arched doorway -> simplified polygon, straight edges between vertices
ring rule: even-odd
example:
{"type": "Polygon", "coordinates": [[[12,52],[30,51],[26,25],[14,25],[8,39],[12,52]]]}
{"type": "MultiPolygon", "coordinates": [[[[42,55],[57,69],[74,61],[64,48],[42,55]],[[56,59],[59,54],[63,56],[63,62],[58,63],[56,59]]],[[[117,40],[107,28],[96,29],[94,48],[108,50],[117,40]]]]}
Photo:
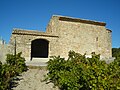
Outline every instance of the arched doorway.
{"type": "Polygon", "coordinates": [[[48,47],[49,43],[47,40],[43,39],[35,39],[37,40],[33,40],[31,44],[31,59],[34,58],[48,58],[48,51],[49,45],[48,47]]]}

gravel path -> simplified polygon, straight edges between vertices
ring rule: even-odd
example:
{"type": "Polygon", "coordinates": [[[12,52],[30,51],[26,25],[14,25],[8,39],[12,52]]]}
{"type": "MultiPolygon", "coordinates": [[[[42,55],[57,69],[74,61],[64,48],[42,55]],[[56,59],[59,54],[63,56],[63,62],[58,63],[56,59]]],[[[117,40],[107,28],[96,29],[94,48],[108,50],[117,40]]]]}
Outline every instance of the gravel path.
{"type": "Polygon", "coordinates": [[[22,73],[22,76],[17,77],[22,80],[18,81],[15,82],[18,82],[19,85],[18,86],[13,88],[13,90],[60,90],[57,88],[53,88],[54,85],[52,83],[46,84],[46,82],[42,82],[43,78],[44,80],[44,75],[46,75],[47,71],[44,69],[30,69],[26,72],[22,73]]]}

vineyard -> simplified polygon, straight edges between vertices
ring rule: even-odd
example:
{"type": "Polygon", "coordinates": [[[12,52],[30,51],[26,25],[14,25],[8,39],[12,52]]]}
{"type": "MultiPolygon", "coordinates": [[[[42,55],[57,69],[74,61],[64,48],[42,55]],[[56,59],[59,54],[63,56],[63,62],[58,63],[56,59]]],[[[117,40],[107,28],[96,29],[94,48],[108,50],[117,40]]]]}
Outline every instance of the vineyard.
{"type": "MultiPolygon", "coordinates": [[[[53,83],[55,87],[56,86],[61,90],[119,90],[120,88],[120,49],[113,49],[113,57],[116,57],[116,59],[112,62],[108,64],[104,60],[100,60],[100,55],[92,54],[92,58],[86,58],[85,55],[86,54],[82,55],[73,51],[70,51],[68,55],[68,59],[66,61],[65,59],[60,57],[61,56],[54,56],[48,61],[47,70],[49,71],[46,71],[47,74],[45,78],[45,82],[49,83],[53,83]]],[[[27,67],[25,63],[25,59],[20,55],[23,53],[19,53],[15,55],[9,54],[7,54],[6,63],[4,64],[3,65],[0,61],[0,90],[9,90],[16,85],[15,81],[17,76],[18,76],[23,72],[27,70],[27,67]]],[[[32,76],[31,77],[31,81],[33,76],[33,78],[36,78],[36,75],[40,78],[41,76],[42,78],[42,74],[40,75],[40,72],[45,73],[44,70],[39,71],[39,70],[32,76]],[[39,73],[38,75],[36,73],[39,73]]],[[[39,88],[35,90],[39,90],[40,86],[44,85],[43,84],[41,85],[37,85],[39,88]]],[[[36,81],[40,83],[41,84],[40,80],[35,80],[36,81]]],[[[28,83],[32,85],[32,82],[28,82],[26,84],[28,83]]],[[[31,73],[27,72],[26,75],[29,73],[29,74],[31,73]]],[[[27,77],[29,78],[28,75],[27,77]]],[[[30,86],[26,87],[27,88],[30,86]]],[[[44,88],[46,87],[41,87],[44,88]]],[[[33,71],[35,72],[35,70],[33,71]]],[[[29,81],[29,79],[27,80],[29,81]]],[[[33,83],[35,83],[34,81],[33,83]]]]}
{"type": "Polygon", "coordinates": [[[59,57],[61,56],[56,57],[52,57],[48,63],[48,65],[47,67],[49,71],[47,74],[45,81],[49,81],[48,80],[53,83],[54,83],[54,85],[59,87],[62,90],[116,90],[120,89],[120,57],[116,57],[118,58],[113,62],[109,64],[107,64],[104,60],[100,60],[100,55],[96,55],[94,54],[93,53],[92,58],[85,58],[85,55],[82,55],[78,53],[73,52],[75,51],[70,51],[68,56],[69,56],[68,60],[64,60],[66,59],[59,57]]]}

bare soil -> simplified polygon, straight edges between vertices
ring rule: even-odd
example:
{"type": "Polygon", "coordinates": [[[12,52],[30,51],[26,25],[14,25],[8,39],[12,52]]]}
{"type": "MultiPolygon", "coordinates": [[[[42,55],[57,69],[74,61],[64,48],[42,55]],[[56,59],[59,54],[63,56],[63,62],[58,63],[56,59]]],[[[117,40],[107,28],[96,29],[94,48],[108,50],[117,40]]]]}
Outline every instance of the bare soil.
{"type": "Polygon", "coordinates": [[[22,73],[20,77],[19,75],[18,78],[21,79],[15,82],[18,82],[18,85],[12,89],[15,90],[60,90],[56,87],[54,87],[53,83],[49,83],[47,84],[44,80],[44,82],[42,81],[46,78],[43,76],[47,74],[47,70],[46,69],[36,68],[31,68],[33,69],[29,69],[28,71],[22,73]]]}

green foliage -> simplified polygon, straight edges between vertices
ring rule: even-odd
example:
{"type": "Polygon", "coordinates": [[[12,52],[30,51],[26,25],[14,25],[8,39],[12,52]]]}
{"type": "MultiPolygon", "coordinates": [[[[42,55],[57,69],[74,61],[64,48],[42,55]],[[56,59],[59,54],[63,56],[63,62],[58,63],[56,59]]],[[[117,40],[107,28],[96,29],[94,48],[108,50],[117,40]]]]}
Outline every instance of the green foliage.
{"type": "Polygon", "coordinates": [[[48,80],[56,85],[62,90],[107,90],[111,89],[112,90],[116,90],[120,88],[120,69],[119,64],[120,66],[120,60],[116,60],[113,62],[107,65],[105,61],[100,61],[99,56],[101,55],[97,55],[93,54],[92,57],[93,58],[85,58],[85,55],[82,55],[78,53],[73,52],[75,51],[70,51],[68,60],[63,59],[65,58],[60,58],[60,56],[56,57],[51,57],[53,58],[48,61],[48,65],[47,67],[49,71],[47,74],[47,76],[46,80],[48,80]]]}
{"type": "Polygon", "coordinates": [[[112,55],[113,57],[120,58],[120,48],[112,48],[112,55]]]}
{"type": "Polygon", "coordinates": [[[27,68],[25,64],[25,59],[22,57],[21,56],[22,53],[21,52],[16,55],[8,54],[7,53],[7,57],[6,61],[8,65],[13,66],[14,66],[16,70],[16,74],[17,72],[18,74],[26,70],[27,68]]]}
{"type": "Polygon", "coordinates": [[[6,64],[2,64],[0,61],[0,90],[5,90],[10,89],[11,81],[14,79],[12,78],[18,75],[24,71],[28,70],[27,69],[26,65],[25,64],[25,59],[22,57],[21,56],[22,53],[18,53],[17,55],[7,54],[6,64]]]}

